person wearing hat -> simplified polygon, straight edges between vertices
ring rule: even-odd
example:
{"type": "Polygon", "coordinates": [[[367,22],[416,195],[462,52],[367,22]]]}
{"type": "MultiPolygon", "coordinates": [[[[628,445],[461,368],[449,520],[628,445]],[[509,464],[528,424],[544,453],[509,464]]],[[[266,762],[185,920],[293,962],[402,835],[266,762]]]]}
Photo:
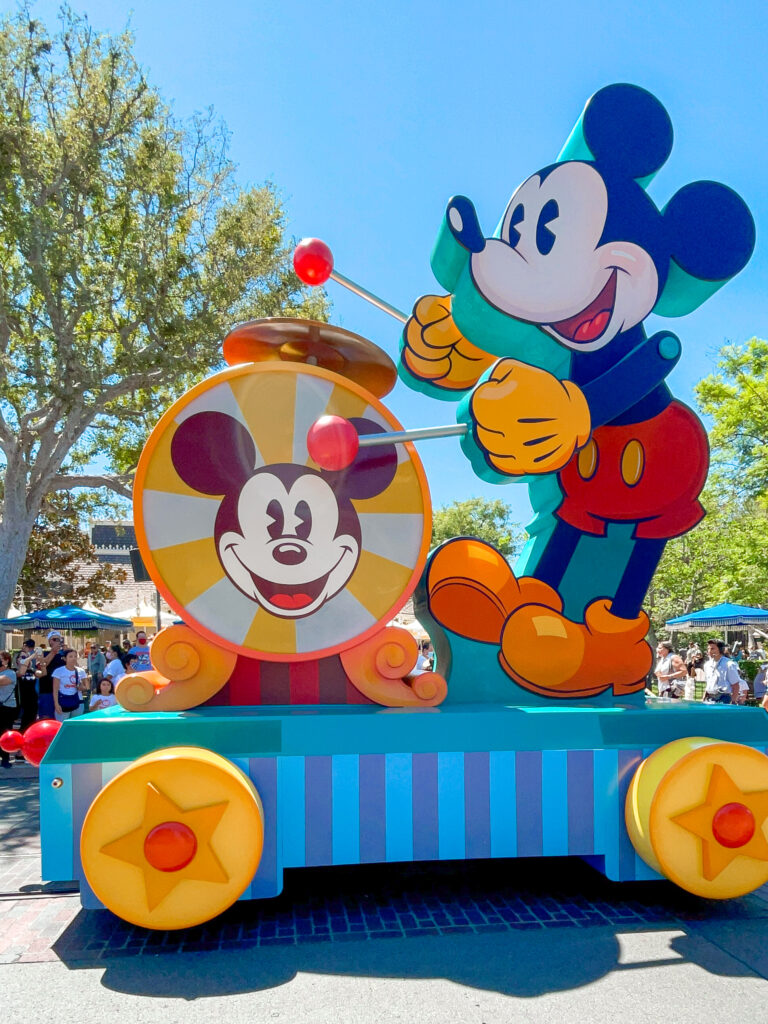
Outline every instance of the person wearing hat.
{"type": "Polygon", "coordinates": [[[38,666],[39,653],[33,640],[29,639],[23,642],[22,649],[16,659],[16,671],[18,679],[19,698],[21,711],[20,730],[23,733],[27,727],[36,721],[38,712],[38,681],[42,674],[42,670],[38,666]]]}
{"type": "Polygon", "coordinates": [[[63,636],[56,630],[51,630],[46,637],[51,650],[43,657],[41,666],[44,674],[40,677],[39,688],[39,706],[38,713],[40,719],[55,719],[55,707],[53,693],[53,672],[65,665],[65,660],[62,653],[63,645],[63,636]]]}

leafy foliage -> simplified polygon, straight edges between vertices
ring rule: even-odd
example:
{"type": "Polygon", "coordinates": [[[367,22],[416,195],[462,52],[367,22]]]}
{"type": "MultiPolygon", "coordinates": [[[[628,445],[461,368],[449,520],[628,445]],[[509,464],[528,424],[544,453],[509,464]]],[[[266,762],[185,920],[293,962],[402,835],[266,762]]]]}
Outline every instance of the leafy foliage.
{"type": "Polygon", "coordinates": [[[719,353],[718,372],[707,377],[697,385],[696,394],[702,410],[713,418],[714,424],[710,434],[715,464],[740,492],[755,497],[768,493],[768,342],[753,337],[745,346],[727,344],[719,353]]]}
{"type": "Polygon", "coordinates": [[[517,522],[513,520],[511,508],[499,499],[472,498],[464,501],[457,501],[434,510],[432,543],[433,547],[450,538],[462,536],[476,537],[493,545],[509,558],[513,558],[520,550],[525,539],[525,532],[517,522]]]}
{"type": "Polygon", "coordinates": [[[79,527],[84,505],[82,499],[64,492],[47,496],[35,523],[26,558],[19,577],[18,589],[26,611],[69,603],[80,605],[87,601],[98,606],[115,598],[115,583],[125,582],[127,574],[121,567],[98,562],[88,535],[79,527]]]}
{"type": "Polygon", "coordinates": [[[662,625],[667,619],[723,602],[760,606],[766,603],[768,572],[768,549],[763,540],[768,534],[768,510],[762,502],[743,496],[716,474],[705,490],[701,500],[707,512],[703,521],[690,532],[669,542],[651,585],[645,605],[656,633],[666,633],[662,625]]]}
{"type": "Polygon", "coordinates": [[[148,431],[171,400],[221,362],[220,341],[237,320],[289,314],[326,319],[323,292],[303,290],[293,273],[281,199],[271,183],[239,192],[227,153],[227,132],[209,110],[183,125],[173,115],[134,58],[130,33],[114,36],[96,33],[87,21],[63,7],[58,33],[52,34],[23,7],[0,24],[0,536],[0,613],[9,603],[33,524],[48,493],[104,485],[129,498],[131,477],[148,431]]]}

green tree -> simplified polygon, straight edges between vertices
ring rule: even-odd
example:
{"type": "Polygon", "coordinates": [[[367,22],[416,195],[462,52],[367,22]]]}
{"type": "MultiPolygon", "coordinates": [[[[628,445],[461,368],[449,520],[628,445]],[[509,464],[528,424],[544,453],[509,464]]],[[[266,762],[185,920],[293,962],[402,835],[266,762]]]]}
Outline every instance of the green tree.
{"type": "Polygon", "coordinates": [[[664,621],[723,601],[760,606],[765,603],[768,574],[768,548],[763,540],[768,534],[768,511],[762,502],[746,497],[716,474],[704,491],[701,500],[708,513],[701,523],[688,533],[669,542],[648,592],[645,606],[656,634],[666,635],[664,621]]]}
{"type": "Polygon", "coordinates": [[[520,525],[513,519],[511,508],[499,499],[472,498],[464,501],[457,501],[434,510],[432,542],[433,547],[450,538],[463,536],[476,537],[489,543],[496,547],[510,559],[518,553],[524,542],[526,534],[520,525]]]}
{"type": "Polygon", "coordinates": [[[18,581],[17,592],[27,612],[40,608],[67,603],[81,605],[88,601],[98,606],[115,598],[115,583],[124,582],[127,577],[126,571],[120,567],[98,561],[88,535],[81,527],[82,514],[88,510],[88,495],[81,493],[55,492],[46,496],[36,521],[18,581]]]}
{"type": "Polygon", "coordinates": [[[33,527],[47,495],[82,487],[107,487],[129,498],[131,475],[150,424],[173,397],[221,361],[220,342],[234,322],[259,316],[302,315],[325,319],[324,295],[303,293],[292,271],[281,203],[272,185],[237,192],[224,128],[208,113],[183,126],[173,116],[134,59],[130,34],[108,37],[65,8],[55,35],[23,9],[0,23],[0,517],[0,615],[9,607],[33,527]]]}
{"type": "Polygon", "coordinates": [[[710,432],[714,463],[742,493],[754,497],[768,494],[768,342],[753,337],[746,345],[726,345],[720,350],[716,373],[705,378],[697,385],[696,394],[702,411],[712,417],[713,426],[710,432]]]}

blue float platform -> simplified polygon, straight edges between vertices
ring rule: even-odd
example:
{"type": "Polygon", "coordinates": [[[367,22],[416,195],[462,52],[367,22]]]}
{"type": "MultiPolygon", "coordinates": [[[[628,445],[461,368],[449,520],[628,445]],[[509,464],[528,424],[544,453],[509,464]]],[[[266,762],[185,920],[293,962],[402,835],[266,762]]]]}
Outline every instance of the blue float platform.
{"type": "Polygon", "coordinates": [[[747,744],[768,754],[768,716],[761,709],[650,700],[646,707],[452,705],[421,710],[339,706],[232,708],[205,708],[170,714],[131,714],[118,707],[65,722],[40,767],[43,879],[78,879],[85,907],[100,906],[90,892],[80,864],[79,837],[86,811],[101,788],[139,756],[170,746],[202,746],[229,758],[250,777],[263,799],[266,844],[259,869],[241,898],[269,897],[280,893],[284,868],[339,864],[570,855],[584,858],[616,881],[659,878],[635,853],[624,826],[624,801],[633,772],[644,757],[671,740],[698,735],[747,744]]]}

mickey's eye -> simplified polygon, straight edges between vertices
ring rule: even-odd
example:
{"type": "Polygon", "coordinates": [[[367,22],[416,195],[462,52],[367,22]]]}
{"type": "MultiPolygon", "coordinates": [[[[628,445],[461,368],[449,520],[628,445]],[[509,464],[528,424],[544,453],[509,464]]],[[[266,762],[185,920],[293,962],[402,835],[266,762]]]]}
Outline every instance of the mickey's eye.
{"type": "Polygon", "coordinates": [[[271,499],[266,510],[268,516],[271,520],[267,526],[267,530],[271,539],[275,540],[282,536],[284,532],[284,512],[280,502],[276,499],[271,499]]]}
{"type": "Polygon", "coordinates": [[[312,526],[312,516],[309,504],[305,500],[300,500],[297,504],[295,510],[295,515],[299,521],[296,527],[296,536],[301,539],[307,540],[311,532],[312,526]]]}
{"type": "Polygon", "coordinates": [[[518,204],[514,209],[511,215],[510,219],[508,232],[509,236],[509,243],[512,248],[516,247],[520,241],[521,235],[516,226],[523,222],[525,212],[522,204],[518,204]]]}
{"type": "Polygon", "coordinates": [[[559,217],[559,207],[555,200],[550,199],[544,204],[538,218],[536,232],[536,244],[539,251],[542,255],[548,255],[554,246],[556,235],[547,225],[559,217]]]}

